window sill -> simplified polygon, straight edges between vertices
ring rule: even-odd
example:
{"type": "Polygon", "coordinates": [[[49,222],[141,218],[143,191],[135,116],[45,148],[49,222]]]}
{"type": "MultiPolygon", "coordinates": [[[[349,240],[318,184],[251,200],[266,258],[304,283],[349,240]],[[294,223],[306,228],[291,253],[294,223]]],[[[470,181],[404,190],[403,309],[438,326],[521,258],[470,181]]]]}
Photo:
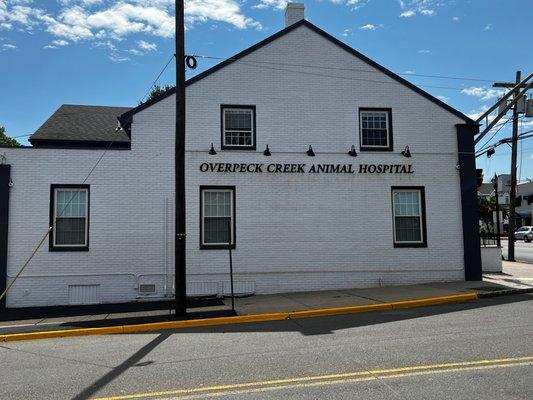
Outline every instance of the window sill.
{"type": "MultiPolygon", "coordinates": [[[[230,246],[226,245],[212,245],[200,244],[200,250],[228,250],[230,246]]],[[[231,249],[235,249],[236,247],[234,243],[232,246],[231,244],[231,249]]]]}
{"type": "Polygon", "coordinates": [[[83,246],[63,247],[59,247],[55,246],[57,247],[49,247],[49,251],[52,252],[72,252],[89,251],[89,247],[87,246],[83,246]]]}
{"type": "Polygon", "coordinates": [[[256,151],[256,146],[230,146],[222,145],[221,148],[221,150],[239,150],[252,151],[256,151]]]}
{"type": "Polygon", "coordinates": [[[428,248],[427,243],[423,242],[425,243],[394,243],[394,247],[397,248],[428,248]]]}
{"type": "Polygon", "coordinates": [[[390,147],[360,147],[360,151],[363,152],[392,152],[394,148],[390,147]]]}

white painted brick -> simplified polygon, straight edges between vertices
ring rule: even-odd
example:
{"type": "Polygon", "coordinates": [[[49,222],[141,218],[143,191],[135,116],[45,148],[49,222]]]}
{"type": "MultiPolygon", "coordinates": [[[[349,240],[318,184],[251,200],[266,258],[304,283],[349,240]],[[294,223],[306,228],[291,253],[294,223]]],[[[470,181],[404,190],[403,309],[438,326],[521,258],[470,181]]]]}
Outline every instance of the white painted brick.
{"type": "MultiPolygon", "coordinates": [[[[246,57],[242,61],[264,61],[287,64],[316,65],[325,68],[308,68],[237,62],[187,87],[186,183],[187,187],[187,268],[189,287],[204,284],[221,293],[230,276],[227,250],[199,250],[199,185],[236,185],[236,247],[233,254],[236,281],[254,282],[256,293],[266,293],[401,284],[464,279],[461,209],[455,125],[462,120],[381,73],[302,26],[246,57]],[[406,161],[398,154],[406,145],[410,145],[414,175],[318,175],[201,173],[198,166],[204,162],[325,163],[402,163],[406,161]],[[426,195],[428,248],[393,248],[390,186],[425,186],[426,195]],[[257,152],[220,151],[220,104],[252,104],[257,106],[257,152]],[[394,153],[345,155],[353,143],[358,149],[358,107],[391,107],[393,115],[394,153]],[[318,156],[311,158],[304,154],[310,143],[318,156]],[[212,141],[218,153],[215,157],[206,154],[212,141]],[[261,155],[267,143],[271,148],[272,158],[261,155]]],[[[68,284],[99,284],[102,302],[135,301],[138,281],[156,283],[159,296],[164,294],[165,270],[173,271],[174,123],[174,96],[170,97],[134,115],[131,151],[110,150],[87,181],[91,186],[90,252],[49,252],[46,242],[6,299],[9,307],[68,304],[68,284]],[[165,223],[165,201],[169,206],[165,223]]],[[[103,152],[99,150],[39,149],[3,149],[11,166],[14,185],[11,191],[8,262],[9,275],[14,277],[48,227],[50,183],[80,183],[103,152]]],[[[172,291],[173,276],[166,277],[167,291],[172,291]]]]}

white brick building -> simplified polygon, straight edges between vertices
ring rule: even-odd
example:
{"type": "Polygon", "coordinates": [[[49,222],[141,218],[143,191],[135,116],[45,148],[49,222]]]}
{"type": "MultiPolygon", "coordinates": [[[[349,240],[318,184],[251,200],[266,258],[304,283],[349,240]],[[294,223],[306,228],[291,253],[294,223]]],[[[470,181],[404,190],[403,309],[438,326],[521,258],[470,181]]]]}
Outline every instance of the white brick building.
{"type": "MultiPolygon", "coordinates": [[[[227,245],[219,243],[229,238],[226,222],[230,220],[236,288],[238,293],[267,293],[416,283],[420,282],[481,279],[473,140],[477,127],[470,119],[362,55],[305,20],[299,8],[282,31],[187,81],[186,144],[187,281],[188,295],[228,294],[229,270],[227,245]],[[413,157],[402,156],[407,147],[413,157]],[[306,154],[310,145],[316,156],[306,154]],[[263,155],[267,145],[272,155],[263,155]],[[216,154],[209,154],[212,142],[216,154]]],[[[0,215],[4,233],[0,237],[0,287],[10,283],[51,224],[56,228],[7,295],[7,307],[123,302],[173,297],[174,93],[172,89],[162,97],[131,110],[63,106],[31,139],[33,147],[0,149],[5,156],[0,171],[0,200],[9,205],[0,215]],[[155,285],[155,293],[139,293],[141,284],[155,285]],[[116,121],[108,115],[119,116],[124,130],[115,134],[116,121]],[[101,157],[100,162],[81,188],[81,182],[101,157]]]]}

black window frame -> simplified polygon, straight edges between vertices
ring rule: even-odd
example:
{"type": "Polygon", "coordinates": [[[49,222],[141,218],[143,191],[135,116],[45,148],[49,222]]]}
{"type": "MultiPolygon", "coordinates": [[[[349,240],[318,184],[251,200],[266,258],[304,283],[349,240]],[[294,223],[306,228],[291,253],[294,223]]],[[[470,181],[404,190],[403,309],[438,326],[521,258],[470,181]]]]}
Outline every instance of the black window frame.
{"type": "Polygon", "coordinates": [[[358,110],[359,134],[359,145],[360,151],[365,152],[365,151],[370,152],[374,151],[379,152],[392,152],[394,147],[393,144],[393,133],[392,112],[392,108],[366,107],[360,107],[358,110]],[[363,146],[362,127],[362,117],[361,119],[362,112],[387,112],[388,126],[387,132],[388,138],[388,146],[384,147],[372,146],[363,146]]]}
{"type": "Polygon", "coordinates": [[[425,188],[424,186],[391,186],[391,202],[392,224],[392,236],[393,244],[395,248],[425,248],[428,246],[427,241],[427,234],[426,211],[425,188]],[[396,234],[394,204],[394,190],[403,190],[420,191],[420,197],[421,219],[422,241],[420,242],[397,242],[395,238],[396,234]]]}
{"type": "Polygon", "coordinates": [[[255,151],[257,147],[256,138],[256,105],[242,105],[222,104],[220,107],[220,120],[221,142],[221,150],[234,150],[255,151]],[[252,110],[252,145],[248,146],[243,146],[225,145],[224,117],[226,109],[241,109],[252,110]]]}
{"type": "Polygon", "coordinates": [[[199,189],[199,201],[200,207],[199,218],[199,246],[201,250],[215,250],[228,249],[231,247],[227,244],[207,244],[203,243],[204,220],[203,199],[203,192],[206,190],[230,190],[232,194],[232,231],[230,235],[232,234],[232,240],[231,249],[236,249],[236,186],[220,185],[202,185],[199,189]]]}
{"type": "Polygon", "coordinates": [[[86,184],[81,185],[79,184],[52,184],[50,187],[50,198],[49,221],[49,226],[54,228],[49,232],[49,251],[58,252],[64,252],[89,251],[90,233],[90,185],[86,184]],[[57,189],[72,189],[87,190],[87,204],[86,227],[87,234],[86,239],[86,245],[72,246],[58,245],[54,244],[55,231],[56,225],[54,219],[56,203],[55,194],[57,189]]]}

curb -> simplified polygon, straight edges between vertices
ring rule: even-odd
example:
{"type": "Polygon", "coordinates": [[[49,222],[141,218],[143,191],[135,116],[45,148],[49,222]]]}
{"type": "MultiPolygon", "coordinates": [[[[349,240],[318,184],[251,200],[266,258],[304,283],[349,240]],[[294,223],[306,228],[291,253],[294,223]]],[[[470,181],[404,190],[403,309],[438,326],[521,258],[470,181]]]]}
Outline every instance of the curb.
{"type": "Polygon", "coordinates": [[[518,294],[522,294],[533,293],[533,288],[526,288],[524,289],[511,289],[492,292],[484,293],[478,293],[478,298],[491,298],[495,297],[513,295],[518,294]]]}
{"type": "Polygon", "coordinates": [[[51,338],[130,333],[208,326],[275,321],[347,314],[421,307],[440,304],[475,300],[482,296],[475,293],[468,293],[464,294],[435,297],[421,299],[364,305],[311,310],[288,312],[283,312],[237,316],[161,322],[108,327],[73,329],[0,335],[0,342],[45,339],[51,338]]]}

